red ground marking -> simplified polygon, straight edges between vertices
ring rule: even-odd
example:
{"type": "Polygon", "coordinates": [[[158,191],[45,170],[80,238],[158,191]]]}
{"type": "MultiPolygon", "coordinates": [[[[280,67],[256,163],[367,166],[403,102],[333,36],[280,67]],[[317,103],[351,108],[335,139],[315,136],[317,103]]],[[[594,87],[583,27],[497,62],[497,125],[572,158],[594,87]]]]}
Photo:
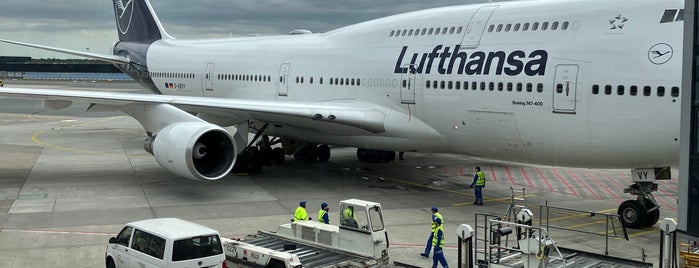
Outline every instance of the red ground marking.
{"type": "Polygon", "coordinates": [[[516,185],[516,184],[512,176],[508,166],[505,166],[505,169],[511,183],[511,185],[516,185]]]}
{"type": "Polygon", "coordinates": [[[601,196],[600,196],[593,190],[589,187],[589,185],[584,182],[577,176],[571,171],[573,170],[568,169],[567,171],[569,175],[571,175],[575,180],[586,188],[588,192],[589,192],[597,199],[601,199],[601,196]]]}
{"type": "Polygon", "coordinates": [[[492,165],[490,166],[492,177],[493,177],[493,181],[497,181],[497,177],[496,177],[494,169],[492,165]]]}
{"type": "Polygon", "coordinates": [[[526,172],[523,167],[520,167],[520,169],[524,176],[527,181],[530,188],[534,188],[534,186],[531,180],[526,172]]]}
{"type": "Polygon", "coordinates": [[[540,169],[536,168],[535,168],[540,178],[544,181],[548,188],[550,192],[554,192],[554,190],[550,183],[548,181],[543,175],[540,169]]]}
{"type": "Polygon", "coordinates": [[[565,179],[561,177],[555,169],[551,169],[551,170],[553,173],[559,180],[562,183],[568,188],[573,195],[579,195],[571,186],[565,179]]]}
{"type": "Polygon", "coordinates": [[[585,173],[597,186],[601,188],[605,191],[611,196],[615,199],[620,202],[622,201],[622,198],[621,198],[608,187],[604,184],[597,180],[589,171],[585,171],[585,173]]]}

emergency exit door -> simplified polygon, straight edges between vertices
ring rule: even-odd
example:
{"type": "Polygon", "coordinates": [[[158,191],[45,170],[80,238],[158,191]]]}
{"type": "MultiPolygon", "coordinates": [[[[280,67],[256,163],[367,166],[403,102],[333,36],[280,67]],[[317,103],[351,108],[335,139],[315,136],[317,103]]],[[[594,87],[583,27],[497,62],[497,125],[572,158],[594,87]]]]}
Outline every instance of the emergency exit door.
{"type": "Polygon", "coordinates": [[[553,113],[560,113],[575,114],[576,112],[577,94],[576,94],[579,65],[557,65],[556,68],[553,93],[553,113]]]}
{"type": "Polygon", "coordinates": [[[280,67],[278,85],[278,96],[288,96],[288,77],[289,73],[290,65],[289,63],[282,63],[280,67]]]}

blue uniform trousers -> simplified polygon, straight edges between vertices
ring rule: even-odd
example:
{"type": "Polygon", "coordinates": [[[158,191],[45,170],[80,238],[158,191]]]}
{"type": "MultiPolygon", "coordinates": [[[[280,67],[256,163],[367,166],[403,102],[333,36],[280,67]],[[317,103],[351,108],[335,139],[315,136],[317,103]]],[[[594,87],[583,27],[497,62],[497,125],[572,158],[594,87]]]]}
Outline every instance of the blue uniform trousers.
{"type": "Polygon", "coordinates": [[[447,262],[443,253],[443,249],[435,246],[434,248],[433,263],[432,268],[437,268],[438,266],[438,261],[444,268],[448,268],[448,266],[447,262]]]}
{"type": "Polygon", "coordinates": [[[428,256],[429,256],[430,252],[432,248],[433,232],[430,232],[429,239],[428,237],[426,247],[424,253],[424,254],[428,256]]]}
{"type": "Polygon", "coordinates": [[[485,187],[483,186],[475,186],[474,189],[475,194],[476,198],[476,202],[479,204],[483,204],[482,189],[485,187]]]}

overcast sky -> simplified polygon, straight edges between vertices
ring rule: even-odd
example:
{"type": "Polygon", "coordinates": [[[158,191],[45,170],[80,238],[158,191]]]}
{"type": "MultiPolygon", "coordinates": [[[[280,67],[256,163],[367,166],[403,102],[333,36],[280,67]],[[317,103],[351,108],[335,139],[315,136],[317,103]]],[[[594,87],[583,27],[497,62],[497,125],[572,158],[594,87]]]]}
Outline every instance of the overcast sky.
{"type": "MultiPolygon", "coordinates": [[[[485,0],[297,0],[203,0],[193,1],[171,0],[150,0],[153,6],[168,33],[179,39],[237,36],[252,34],[272,35],[288,33],[291,29],[306,29],[316,32],[323,32],[354,23],[404,12],[434,7],[488,2],[485,0]]],[[[103,53],[110,53],[110,47],[117,40],[115,20],[111,0],[2,0],[0,20],[0,38],[80,50],[103,53]]],[[[10,45],[0,44],[0,56],[20,56],[69,58],[70,56],[10,45]]]]}

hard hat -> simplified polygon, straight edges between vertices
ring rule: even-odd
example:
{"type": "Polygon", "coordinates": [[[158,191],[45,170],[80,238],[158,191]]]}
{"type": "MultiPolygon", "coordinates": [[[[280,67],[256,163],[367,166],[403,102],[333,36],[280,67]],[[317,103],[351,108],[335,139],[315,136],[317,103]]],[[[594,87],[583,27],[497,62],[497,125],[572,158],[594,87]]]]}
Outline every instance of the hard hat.
{"type": "Polygon", "coordinates": [[[436,218],[435,221],[436,223],[441,224],[442,222],[443,221],[439,218],[436,218]]]}
{"type": "Polygon", "coordinates": [[[299,205],[301,206],[305,206],[306,205],[306,201],[304,200],[302,201],[300,201],[299,205]]]}
{"type": "Polygon", "coordinates": [[[430,209],[433,211],[437,212],[438,210],[439,209],[435,206],[434,206],[430,209]]]}
{"type": "Polygon", "coordinates": [[[325,202],[322,202],[321,207],[322,208],[324,208],[328,206],[329,205],[325,202]]]}

